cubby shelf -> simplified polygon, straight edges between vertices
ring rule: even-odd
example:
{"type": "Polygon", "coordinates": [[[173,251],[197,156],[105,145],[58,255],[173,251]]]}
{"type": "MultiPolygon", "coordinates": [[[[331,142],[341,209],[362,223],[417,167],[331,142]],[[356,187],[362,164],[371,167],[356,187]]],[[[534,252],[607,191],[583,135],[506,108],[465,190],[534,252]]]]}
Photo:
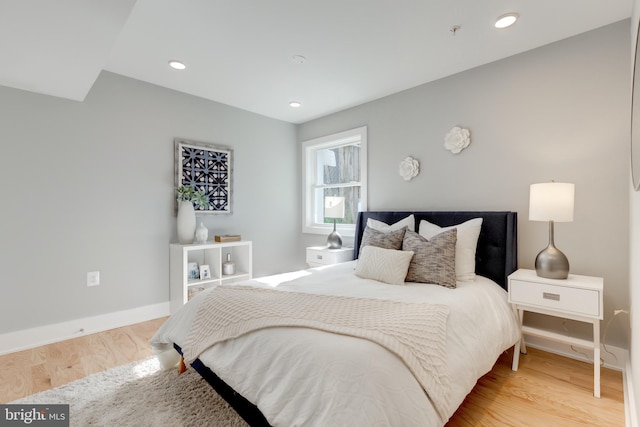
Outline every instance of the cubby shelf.
{"type": "Polygon", "coordinates": [[[228,283],[252,279],[252,241],[235,241],[235,242],[194,244],[170,244],[170,309],[172,314],[188,301],[191,289],[192,294],[202,289],[224,283],[228,283]],[[196,263],[200,266],[208,264],[212,278],[202,279],[189,279],[189,263],[196,263]],[[226,260],[227,254],[231,254],[231,259],[235,264],[235,273],[230,275],[224,275],[222,265],[226,260]]]}

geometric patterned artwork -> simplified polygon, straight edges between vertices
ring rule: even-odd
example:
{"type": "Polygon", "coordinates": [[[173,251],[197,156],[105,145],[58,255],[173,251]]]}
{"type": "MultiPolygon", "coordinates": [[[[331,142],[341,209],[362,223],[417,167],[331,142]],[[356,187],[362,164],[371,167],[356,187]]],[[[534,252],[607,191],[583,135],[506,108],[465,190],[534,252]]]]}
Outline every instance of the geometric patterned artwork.
{"type": "Polygon", "coordinates": [[[226,214],[231,213],[232,179],[232,158],[233,150],[226,147],[216,146],[208,144],[180,139],[174,139],[176,162],[176,187],[183,185],[193,186],[197,190],[204,190],[211,205],[207,208],[200,207],[196,208],[196,213],[221,213],[226,214]]]}

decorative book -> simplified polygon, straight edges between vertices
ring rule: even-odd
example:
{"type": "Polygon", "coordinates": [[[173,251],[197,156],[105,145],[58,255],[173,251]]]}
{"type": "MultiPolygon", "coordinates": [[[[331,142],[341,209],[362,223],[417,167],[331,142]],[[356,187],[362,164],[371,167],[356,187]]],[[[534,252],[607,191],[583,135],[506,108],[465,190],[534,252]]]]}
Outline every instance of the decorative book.
{"type": "Polygon", "coordinates": [[[214,238],[216,242],[227,242],[238,241],[242,240],[240,235],[215,235],[215,238],[214,238]]]}

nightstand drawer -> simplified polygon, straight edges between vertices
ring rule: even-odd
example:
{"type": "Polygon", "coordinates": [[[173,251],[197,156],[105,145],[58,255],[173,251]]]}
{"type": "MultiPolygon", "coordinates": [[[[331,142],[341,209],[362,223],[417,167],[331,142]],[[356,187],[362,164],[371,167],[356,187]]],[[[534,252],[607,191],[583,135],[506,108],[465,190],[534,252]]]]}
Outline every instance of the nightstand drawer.
{"type": "Polygon", "coordinates": [[[353,248],[329,249],[326,247],[309,247],[306,251],[306,261],[310,266],[314,266],[330,265],[352,260],[353,258],[353,248]]]}
{"type": "Polygon", "coordinates": [[[589,316],[600,317],[599,296],[599,292],[595,290],[584,289],[524,281],[516,280],[511,280],[509,292],[510,302],[517,304],[522,304],[566,312],[589,316]]]}

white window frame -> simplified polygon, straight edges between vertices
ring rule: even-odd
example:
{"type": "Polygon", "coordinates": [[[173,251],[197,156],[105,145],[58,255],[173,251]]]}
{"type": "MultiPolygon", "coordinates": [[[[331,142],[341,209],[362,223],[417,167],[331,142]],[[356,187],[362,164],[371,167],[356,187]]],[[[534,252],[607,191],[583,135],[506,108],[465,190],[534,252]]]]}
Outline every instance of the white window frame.
{"type": "MultiPolygon", "coordinates": [[[[302,199],[303,203],[302,212],[302,232],[313,234],[328,234],[333,228],[333,224],[316,222],[314,213],[316,209],[314,193],[317,187],[315,180],[318,175],[316,170],[317,166],[314,154],[317,150],[344,145],[356,141],[360,140],[360,210],[367,210],[367,126],[361,127],[302,142],[302,164],[303,190],[302,199]]],[[[355,224],[336,224],[337,231],[346,236],[353,236],[355,229],[355,224]]]]}

